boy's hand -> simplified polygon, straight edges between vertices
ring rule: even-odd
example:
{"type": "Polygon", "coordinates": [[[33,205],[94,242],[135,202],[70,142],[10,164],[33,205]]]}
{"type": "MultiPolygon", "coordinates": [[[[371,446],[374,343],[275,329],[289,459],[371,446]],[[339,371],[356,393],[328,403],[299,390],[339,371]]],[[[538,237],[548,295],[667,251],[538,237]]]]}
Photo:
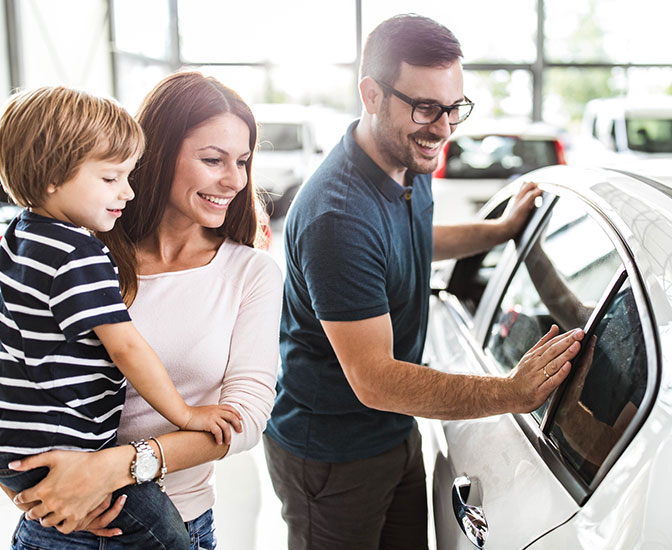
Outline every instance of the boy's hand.
{"type": "Polygon", "coordinates": [[[199,431],[208,431],[212,433],[218,445],[224,443],[230,444],[231,438],[230,425],[239,434],[242,430],[242,418],[240,414],[233,406],[227,405],[212,405],[208,406],[189,407],[189,419],[181,428],[186,430],[199,431]]]}

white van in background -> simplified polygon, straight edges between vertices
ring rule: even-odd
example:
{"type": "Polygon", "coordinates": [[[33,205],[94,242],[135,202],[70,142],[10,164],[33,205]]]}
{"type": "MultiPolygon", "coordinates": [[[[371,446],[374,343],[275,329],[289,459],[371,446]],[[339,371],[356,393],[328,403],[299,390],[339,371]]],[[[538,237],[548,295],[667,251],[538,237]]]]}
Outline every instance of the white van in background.
{"type": "Polygon", "coordinates": [[[573,148],[569,163],[574,164],[587,164],[607,166],[621,166],[646,159],[672,158],[672,96],[658,96],[635,98],[602,98],[589,101],[586,105],[579,139],[573,148]]]}
{"type": "Polygon", "coordinates": [[[259,128],[258,147],[254,157],[253,172],[255,186],[261,190],[267,205],[267,210],[272,217],[279,217],[285,214],[301,184],[309,177],[319,164],[323,155],[322,147],[317,144],[315,126],[311,116],[310,108],[301,105],[283,104],[258,104],[251,106],[259,128]]]}

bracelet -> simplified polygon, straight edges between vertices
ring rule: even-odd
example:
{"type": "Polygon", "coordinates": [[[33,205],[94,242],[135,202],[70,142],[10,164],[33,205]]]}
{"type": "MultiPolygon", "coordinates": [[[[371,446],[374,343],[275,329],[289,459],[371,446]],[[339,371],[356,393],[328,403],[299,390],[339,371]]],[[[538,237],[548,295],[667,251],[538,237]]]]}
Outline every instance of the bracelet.
{"type": "Polygon", "coordinates": [[[156,482],[159,486],[161,491],[165,493],[165,475],[167,472],[167,468],[166,464],[164,451],[162,446],[158,439],[154,437],[150,437],[150,439],[156,442],[159,449],[161,460],[160,475],[156,482]]]}

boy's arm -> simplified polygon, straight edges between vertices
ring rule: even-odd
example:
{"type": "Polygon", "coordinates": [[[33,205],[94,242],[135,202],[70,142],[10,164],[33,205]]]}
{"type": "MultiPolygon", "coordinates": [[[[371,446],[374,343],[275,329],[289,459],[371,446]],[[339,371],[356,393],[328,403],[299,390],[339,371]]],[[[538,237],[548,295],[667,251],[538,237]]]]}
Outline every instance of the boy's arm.
{"type": "Polygon", "coordinates": [[[124,322],[96,326],[93,330],[109,354],[111,359],[143,398],[159,413],[181,429],[187,429],[209,431],[214,435],[217,443],[230,442],[230,423],[238,432],[242,428],[238,414],[234,414],[231,408],[224,408],[220,406],[192,407],[187,405],[177,391],[159,357],[140,334],[131,322],[124,322]]]}
{"type": "Polygon", "coordinates": [[[189,408],[177,391],[158,356],[140,334],[131,322],[98,325],[93,330],[109,354],[111,359],[128,380],[148,403],[163,416],[178,427],[184,426],[189,420],[189,408]]]}

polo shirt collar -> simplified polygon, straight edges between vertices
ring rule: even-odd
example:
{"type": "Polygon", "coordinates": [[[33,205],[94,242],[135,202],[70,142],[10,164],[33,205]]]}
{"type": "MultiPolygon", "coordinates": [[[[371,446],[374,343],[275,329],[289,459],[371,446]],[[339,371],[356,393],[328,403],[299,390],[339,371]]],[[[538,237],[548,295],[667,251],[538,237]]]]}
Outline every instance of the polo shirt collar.
{"type": "MultiPolygon", "coordinates": [[[[359,118],[350,125],[345,133],[343,140],[343,144],[347,155],[358,169],[362,171],[366,178],[390,201],[396,200],[405,196],[407,190],[412,189],[412,184],[407,186],[401,186],[384,172],[364,151],[355,140],[354,135],[354,130],[359,122],[359,118]]],[[[408,170],[407,177],[413,183],[417,174],[408,170]]]]}

